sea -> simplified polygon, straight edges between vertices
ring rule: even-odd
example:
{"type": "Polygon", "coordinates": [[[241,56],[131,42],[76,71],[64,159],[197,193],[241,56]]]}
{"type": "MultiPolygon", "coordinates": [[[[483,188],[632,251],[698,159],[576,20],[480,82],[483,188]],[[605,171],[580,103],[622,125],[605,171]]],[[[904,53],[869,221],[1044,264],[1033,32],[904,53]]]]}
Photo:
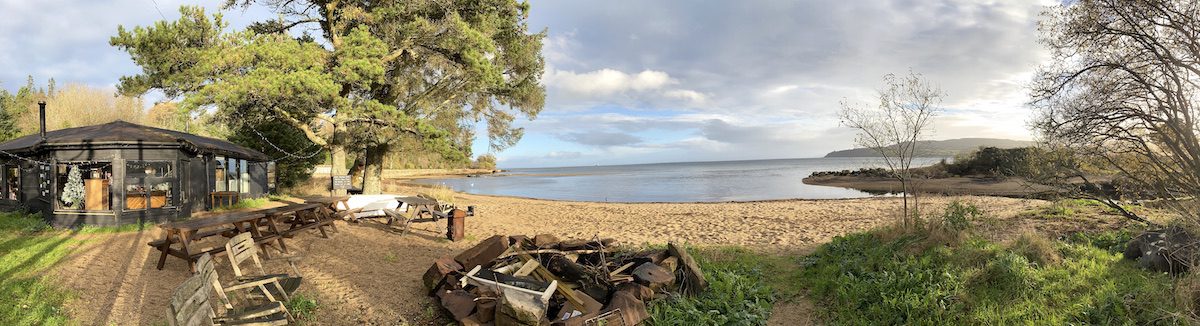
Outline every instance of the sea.
{"type": "MultiPolygon", "coordinates": [[[[794,159],[670,163],[542,168],[515,168],[501,173],[464,178],[428,179],[416,180],[422,183],[447,186],[459,192],[570,201],[611,202],[716,202],[791,199],[827,199],[860,198],[877,196],[866,192],[845,188],[803,184],[802,179],[817,171],[856,170],[860,168],[884,167],[883,161],[877,158],[802,158],[794,159]]],[[[915,158],[913,167],[935,164],[944,158],[915,158]]]]}

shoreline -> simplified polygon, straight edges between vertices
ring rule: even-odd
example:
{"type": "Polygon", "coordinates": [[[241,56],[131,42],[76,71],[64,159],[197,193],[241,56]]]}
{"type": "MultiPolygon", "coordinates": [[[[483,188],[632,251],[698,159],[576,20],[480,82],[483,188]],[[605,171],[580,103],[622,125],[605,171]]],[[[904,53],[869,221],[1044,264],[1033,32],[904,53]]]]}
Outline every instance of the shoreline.
{"type": "MultiPolygon", "coordinates": [[[[485,194],[481,194],[465,192],[449,188],[457,194],[487,197],[544,201],[566,203],[597,204],[742,204],[765,203],[808,202],[835,201],[858,200],[873,200],[898,199],[899,197],[891,195],[875,195],[867,197],[837,198],[811,198],[813,199],[799,198],[769,199],[757,200],[735,201],[680,201],[676,202],[670,201],[622,202],[624,201],[590,201],[557,199],[541,198],[511,195],[485,194]]],[[[389,181],[394,182],[399,186],[422,188],[433,188],[439,185],[411,182],[412,180],[425,179],[424,177],[418,177],[416,178],[409,178],[384,180],[385,188],[389,181]]],[[[983,197],[1005,197],[1003,196],[980,196],[983,197]]]]}
{"type": "MultiPolygon", "coordinates": [[[[911,180],[910,185],[914,191],[926,194],[960,196],[984,196],[1017,198],[1040,199],[1052,194],[1057,190],[1052,187],[1028,182],[1020,178],[1010,178],[1000,179],[969,177],[947,177],[941,178],[911,180]]],[[[870,193],[898,193],[902,191],[901,183],[897,180],[892,178],[865,176],[809,176],[802,180],[804,184],[837,187],[859,190],[870,193]]]]}

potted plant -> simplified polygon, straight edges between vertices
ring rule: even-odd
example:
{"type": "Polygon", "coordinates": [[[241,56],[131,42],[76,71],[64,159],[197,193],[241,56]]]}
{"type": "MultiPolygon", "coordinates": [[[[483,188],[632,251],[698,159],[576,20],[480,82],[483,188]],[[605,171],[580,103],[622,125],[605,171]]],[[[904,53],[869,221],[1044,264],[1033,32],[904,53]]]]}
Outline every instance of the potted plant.
{"type": "Polygon", "coordinates": [[[151,192],[150,201],[150,208],[160,208],[166,206],[167,200],[167,196],[170,190],[170,186],[169,183],[164,182],[154,185],[151,192]]]}
{"type": "Polygon", "coordinates": [[[137,209],[143,209],[147,208],[147,202],[144,189],[139,185],[128,185],[126,191],[125,199],[126,205],[126,209],[136,210],[137,209]]]}

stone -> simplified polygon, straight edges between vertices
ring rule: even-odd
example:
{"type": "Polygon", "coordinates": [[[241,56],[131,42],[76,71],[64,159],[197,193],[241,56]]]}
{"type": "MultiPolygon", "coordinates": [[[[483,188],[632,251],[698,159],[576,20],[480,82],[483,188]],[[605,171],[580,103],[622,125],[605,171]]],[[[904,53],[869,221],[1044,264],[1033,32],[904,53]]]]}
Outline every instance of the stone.
{"type": "Polygon", "coordinates": [[[476,310],[475,295],[463,290],[454,290],[450,291],[443,291],[438,293],[439,300],[441,304],[451,315],[457,321],[462,320],[467,318],[476,310]]]}
{"type": "Polygon", "coordinates": [[[481,265],[485,266],[493,261],[506,251],[509,241],[507,237],[502,235],[497,235],[484,240],[475,246],[461,253],[454,258],[462,267],[463,270],[470,270],[477,266],[481,265]]]}
{"type": "Polygon", "coordinates": [[[461,272],[463,266],[447,255],[436,260],[432,266],[426,271],[422,278],[424,284],[427,290],[431,293],[436,290],[449,274],[455,272],[461,272]]]}
{"type": "Polygon", "coordinates": [[[1142,268],[1158,272],[1166,272],[1174,274],[1181,274],[1187,272],[1190,266],[1199,261],[1200,255],[1196,252],[1197,239],[1182,228],[1176,227],[1171,227],[1166,229],[1146,231],[1134,238],[1128,243],[1124,252],[1124,258],[1137,261],[1138,265],[1142,268]]]}
{"type": "Polygon", "coordinates": [[[645,303],[637,298],[635,293],[631,291],[618,291],[613,294],[612,298],[605,308],[604,312],[620,309],[619,314],[623,320],[625,325],[637,325],[649,317],[645,303]]]}
{"type": "Polygon", "coordinates": [[[651,288],[653,290],[659,289],[674,283],[675,280],[674,273],[662,267],[650,262],[647,262],[640,265],[634,269],[633,274],[636,281],[651,288]]]}

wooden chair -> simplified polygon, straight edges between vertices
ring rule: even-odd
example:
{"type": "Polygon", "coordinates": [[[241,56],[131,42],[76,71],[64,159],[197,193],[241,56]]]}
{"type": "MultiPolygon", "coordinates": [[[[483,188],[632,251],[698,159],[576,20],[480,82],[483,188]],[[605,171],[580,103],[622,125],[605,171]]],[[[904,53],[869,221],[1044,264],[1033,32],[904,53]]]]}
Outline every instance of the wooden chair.
{"type": "Polygon", "coordinates": [[[264,286],[267,282],[239,284],[226,288],[220,284],[210,254],[203,254],[198,262],[196,273],[175,289],[169,305],[170,321],[171,326],[216,325],[287,325],[294,320],[283,304],[273,299],[264,304],[235,309],[228,299],[227,293],[256,286],[264,286]],[[214,290],[225,307],[225,314],[221,317],[216,316],[212,300],[214,290]]]}
{"type": "Polygon", "coordinates": [[[272,287],[260,287],[263,292],[259,294],[269,297],[273,295],[283,297],[285,301],[290,299],[290,295],[298,289],[303,278],[295,264],[301,257],[296,255],[275,257],[271,260],[286,259],[294,275],[284,274],[268,274],[262,266],[262,260],[258,255],[260,249],[255,243],[251,233],[241,233],[231,238],[226,245],[226,252],[235,275],[235,279],[239,282],[246,283],[260,282],[264,280],[275,280],[272,287]],[[243,272],[241,265],[248,260],[252,261],[259,271],[258,275],[248,275],[243,272]]]}

